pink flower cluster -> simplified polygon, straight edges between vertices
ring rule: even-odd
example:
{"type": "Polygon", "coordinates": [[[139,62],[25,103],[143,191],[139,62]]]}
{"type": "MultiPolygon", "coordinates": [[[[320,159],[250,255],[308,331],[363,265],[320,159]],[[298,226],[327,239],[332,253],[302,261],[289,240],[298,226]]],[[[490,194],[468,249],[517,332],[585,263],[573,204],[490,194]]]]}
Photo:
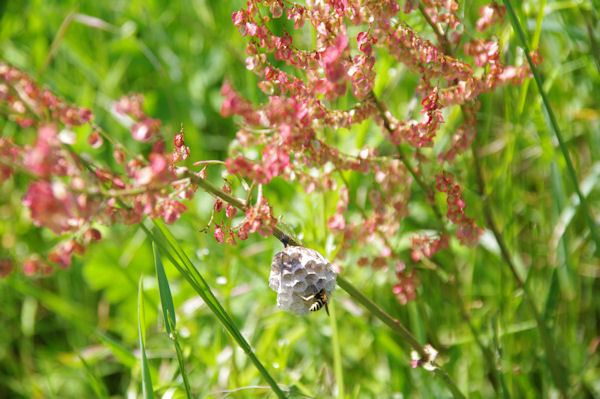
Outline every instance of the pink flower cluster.
{"type": "Polygon", "coordinates": [[[438,237],[434,237],[424,234],[412,236],[410,239],[411,251],[411,258],[414,262],[418,262],[422,257],[431,258],[435,253],[448,247],[449,241],[449,237],[446,235],[442,235],[438,237]]]}
{"type": "MultiPolygon", "coordinates": [[[[420,9],[433,29],[439,43],[435,45],[405,23],[398,15],[400,8],[395,0],[360,1],[356,0],[307,2],[307,6],[276,0],[248,0],[245,7],[233,14],[232,21],[242,35],[248,37],[246,67],[260,77],[259,87],[269,99],[256,107],[239,95],[228,82],[223,87],[222,116],[239,115],[241,120],[232,157],[226,161],[228,171],[263,184],[277,177],[299,181],[308,193],[314,190],[338,190],[340,195],[336,211],[328,220],[328,227],[341,236],[340,258],[352,247],[375,248],[373,255],[360,257],[359,265],[371,264],[375,268],[386,267],[397,254],[389,246],[390,239],[398,233],[401,220],[409,214],[411,173],[433,186],[421,172],[439,168],[434,162],[451,163],[471,146],[475,137],[479,95],[506,84],[519,84],[530,74],[529,67],[506,66],[501,62],[497,41],[474,38],[463,46],[463,55],[454,55],[461,47],[463,27],[457,1],[451,0],[422,0],[420,9]],[[420,120],[396,118],[386,105],[374,97],[376,55],[386,53],[420,77],[415,92],[421,99],[420,120]],[[395,146],[407,143],[416,149],[414,157],[418,164],[410,172],[384,144],[379,149],[357,148],[358,157],[340,151],[334,144],[343,131],[370,118],[382,127],[384,137],[395,146]],[[357,172],[372,179],[366,209],[349,211],[349,200],[352,195],[345,186],[338,188],[338,175],[349,171],[357,172]],[[437,158],[423,155],[419,149],[436,145],[436,137],[444,121],[443,112],[454,106],[461,106],[464,121],[452,134],[448,147],[439,150],[437,158]],[[309,22],[317,45],[311,50],[303,40],[304,35],[288,30],[282,18],[287,18],[297,31],[309,22]],[[334,109],[331,104],[346,94],[350,109],[334,109]],[[473,59],[472,65],[460,57],[473,59]],[[276,24],[279,28],[276,35],[272,29],[276,24]]],[[[448,173],[444,172],[435,178],[437,190],[447,194],[448,212],[446,217],[457,226],[457,238],[467,246],[475,245],[482,231],[464,212],[465,205],[460,187],[448,173]]],[[[416,262],[423,256],[429,257],[448,246],[449,238],[445,231],[437,235],[417,235],[411,239],[411,259],[416,262]]],[[[482,31],[502,21],[504,8],[494,3],[481,9],[477,29],[482,31]]],[[[404,4],[405,14],[419,7],[419,1],[408,0],[404,4]]],[[[432,204],[431,193],[425,190],[427,201],[432,204]]]]}
{"type": "MultiPolygon", "coordinates": [[[[286,11],[286,17],[294,22],[295,29],[301,28],[307,20],[311,23],[317,35],[317,51],[304,51],[295,46],[293,37],[286,32],[282,37],[272,33],[266,25],[271,18],[261,16],[258,10],[260,1],[248,1],[246,8],[234,13],[232,17],[233,22],[243,36],[248,36],[253,38],[247,47],[248,58],[246,62],[248,68],[262,76],[267,65],[273,66],[266,61],[265,54],[273,53],[275,60],[281,60],[294,67],[304,71],[307,75],[307,87],[310,92],[323,95],[328,100],[332,100],[346,93],[348,80],[351,84],[353,93],[359,99],[366,97],[373,85],[374,74],[373,69],[374,61],[372,47],[374,41],[367,32],[361,32],[357,38],[358,48],[361,53],[353,57],[350,53],[350,43],[344,21],[346,7],[344,2],[316,2],[310,7],[304,7],[294,3],[286,11]]],[[[276,19],[282,16],[283,1],[265,1],[270,7],[272,17],[276,19]]],[[[347,10],[357,16],[360,10],[355,5],[347,10]]],[[[361,22],[359,17],[352,21],[357,25],[361,22]]],[[[271,87],[266,81],[262,86],[271,87]]]]}
{"type": "MultiPolygon", "coordinates": [[[[215,221],[214,236],[217,242],[221,243],[225,242],[231,245],[236,245],[236,235],[239,240],[246,240],[249,234],[256,232],[263,237],[267,237],[273,234],[273,227],[277,224],[277,220],[273,215],[273,211],[267,200],[264,196],[260,196],[256,204],[245,208],[245,216],[241,223],[236,226],[232,226],[232,221],[238,210],[232,205],[224,202],[220,199],[215,199],[213,203],[213,218],[225,208],[225,215],[219,223],[215,221]]],[[[230,194],[232,190],[229,182],[222,187],[223,192],[230,194]]]]}
{"type": "MultiPolygon", "coordinates": [[[[237,141],[244,147],[254,146],[261,147],[261,161],[256,161],[246,158],[240,153],[226,161],[228,172],[249,178],[257,183],[265,184],[276,177],[281,176],[288,180],[298,179],[306,188],[309,193],[316,188],[331,189],[336,186],[330,172],[316,178],[305,171],[307,167],[323,167],[330,162],[338,170],[350,170],[364,172],[374,169],[375,162],[364,156],[352,156],[340,153],[338,149],[327,144],[325,140],[319,139],[314,125],[315,121],[312,116],[320,115],[330,122],[345,120],[349,123],[356,123],[365,118],[361,113],[350,113],[347,118],[340,113],[330,113],[322,108],[321,103],[311,105],[301,102],[301,96],[271,96],[268,103],[256,108],[237,94],[230,84],[225,83],[221,91],[225,98],[221,110],[223,117],[237,114],[243,117],[245,125],[237,133],[237,141]]],[[[285,80],[288,76],[280,71],[277,81],[285,80]]],[[[364,105],[355,109],[367,110],[364,105]]]]}
{"type": "Polygon", "coordinates": [[[144,100],[142,94],[135,94],[133,95],[123,97],[117,101],[114,107],[115,111],[120,114],[132,117],[136,121],[131,127],[132,136],[136,141],[146,142],[153,141],[158,135],[161,125],[161,121],[157,119],[151,118],[146,115],[142,108],[143,102],[144,100]]]}
{"type": "Polygon", "coordinates": [[[465,211],[466,205],[462,193],[462,189],[459,184],[454,181],[454,176],[444,171],[436,176],[436,188],[439,192],[446,193],[446,201],[448,206],[448,210],[446,215],[452,222],[458,226],[456,235],[463,245],[468,247],[472,247],[476,245],[483,231],[483,229],[475,224],[474,219],[466,216],[465,211]]]}
{"type": "Polygon", "coordinates": [[[184,161],[189,158],[190,154],[190,148],[187,146],[185,144],[183,124],[182,123],[181,128],[179,133],[175,134],[174,141],[174,147],[172,163],[176,163],[184,161]]]}
{"type": "MultiPolygon", "coordinates": [[[[72,255],[81,255],[89,244],[102,238],[95,224],[111,225],[115,223],[133,224],[140,223],[143,217],[161,218],[168,223],[174,223],[186,210],[186,206],[180,201],[192,198],[202,180],[206,178],[206,166],[200,173],[192,173],[185,167],[177,165],[190,157],[190,148],[186,146],[183,127],[173,138],[173,152],[168,152],[160,131],[161,121],[147,116],[143,109],[143,97],[137,94],[124,97],[116,102],[113,111],[118,114],[123,122],[129,123],[133,139],[148,144],[148,156],[136,154],[92,122],[92,113],[83,108],[73,106],[58,98],[47,89],[40,89],[26,74],[5,64],[0,64],[0,105],[7,110],[10,118],[33,133],[31,143],[24,136],[18,139],[0,137],[0,183],[18,173],[31,178],[21,204],[29,209],[34,225],[44,227],[65,238],[44,254],[31,254],[22,259],[22,272],[28,275],[51,273],[55,267],[67,268],[72,264],[72,255]],[[77,134],[69,128],[86,124],[92,129],[87,139],[92,151],[110,142],[116,167],[98,164],[89,157],[77,154],[71,147],[77,140],[77,134]]],[[[250,233],[257,232],[264,236],[271,234],[276,221],[266,198],[262,197],[254,206],[244,206],[245,216],[239,226],[230,227],[237,210],[233,205],[215,199],[215,214],[225,208],[225,218],[215,225],[215,238],[220,242],[236,243],[236,237],[244,241],[250,233]]],[[[266,180],[283,173],[287,159],[272,147],[264,150],[266,180]]],[[[290,110],[295,113],[293,119],[285,112],[271,113],[274,125],[286,120],[291,125],[303,111],[289,103],[290,110]]],[[[289,145],[302,146],[308,143],[319,146],[313,138],[289,137],[289,145]]],[[[0,261],[0,276],[13,271],[14,260],[6,258],[0,261]]],[[[245,103],[237,102],[232,95],[232,108],[239,112],[245,103]]],[[[225,194],[231,193],[231,188],[227,185],[222,188],[225,194]]],[[[340,158],[339,163],[347,162],[344,158],[340,158]]],[[[280,106],[274,102],[273,110],[280,106]]]]}
{"type": "Polygon", "coordinates": [[[393,292],[400,303],[404,305],[416,298],[416,288],[419,284],[418,277],[414,268],[409,271],[405,270],[405,265],[402,263],[397,266],[395,273],[399,281],[393,288],[393,292]]]}
{"type": "Polygon", "coordinates": [[[435,89],[425,97],[421,103],[423,107],[422,113],[423,117],[421,122],[417,122],[413,120],[409,120],[400,122],[393,120],[390,125],[391,134],[387,134],[388,130],[384,128],[384,134],[390,137],[390,141],[396,145],[407,142],[418,148],[425,147],[429,147],[433,145],[433,140],[438,129],[443,122],[443,119],[441,110],[442,106],[440,102],[437,88],[433,88],[435,89]]]}
{"type": "MultiPolygon", "coordinates": [[[[0,183],[17,173],[25,174],[31,180],[21,203],[30,210],[31,218],[36,226],[49,228],[57,235],[71,236],[48,251],[45,262],[38,254],[31,254],[22,262],[24,274],[51,273],[53,265],[65,268],[70,267],[73,254],[81,255],[90,243],[101,239],[101,234],[93,225],[99,223],[108,225],[118,222],[129,224],[140,222],[143,215],[162,218],[168,223],[173,223],[186,209],[179,199],[190,198],[194,188],[189,182],[180,182],[172,161],[183,159],[189,151],[184,145],[175,145],[175,154],[168,154],[159,133],[160,121],[147,117],[142,110],[142,98],[138,96],[125,97],[117,102],[115,109],[133,117],[132,134],[135,139],[145,142],[152,142],[152,150],[146,158],[136,155],[125,156],[126,149],[116,142],[113,154],[117,163],[124,166],[124,170],[113,170],[76,154],[70,147],[78,138],[70,127],[89,123],[93,130],[87,139],[93,149],[101,146],[104,141],[102,137],[111,138],[91,122],[93,115],[89,110],[67,104],[47,89],[40,89],[28,75],[6,64],[0,64],[0,104],[9,111],[9,117],[24,127],[28,127],[36,133],[31,143],[23,142],[26,136],[19,137],[19,144],[13,138],[0,138],[0,183]]],[[[175,140],[183,143],[183,129],[175,140]]]]}
{"type": "MultiPolygon", "coordinates": [[[[401,21],[393,19],[399,10],[397,3],[391,0],[363,3],[356,1],[332,2],[315,2],[306,7],[277,1],[261,1],[249,0],[245,8],[233,14],[232,19],[242,35],[250,37],[247,49],[247,67],[263,79],[258,85],[269,98],[269,102],[258,108],[239,97],[228,83],[223,86],[224,99],[222,116],[237,114],[243,116],[246,126],[237,135],[242,146],[262,144],[249,136],[277,137],[272,146],[263,150],[263,163],[244,159],[240,153],[228,165],[232,174],[248,170],[248,177],[264,183],[277,176],[294,169],[294,159],[290,160],[292,154],[300,150],[306,153],[308,140],[313,140],[321,127],[347,128],[370,117],[385,127],[385,134],[395,144],[407,142],[418,148],[431,146],[443,120],[442,109],[451,105],[469,104],[481,93],[492,90],[498,85],[510,83],[519,84],[528,73],[527,67],[506,67],[498,61],[496,47],[490,46],[487,51],[491,71],[482,78],[477,76],[469,64],[444,53],[401,21]],[[416,92],[423,96],[422,120],[418,122],[413,120],[399,121],[389,112],[385,114],[389,122],[385,124],[369,95],[374,83],[373,67],[375,60],[374,46],[381,48],[422,77],[416,92]],[[303,50],[296,46],[294,36],[284,30],[283,35],[277,36],[268,28],[271,18],[258,11],[261,3],[268,6],[274,20],[285,14],[298,30],[308,20],[314,29],[317,40],[316,50],[303,50]],[[352,85],[354,97],[360,100],[350,111],[329,110],[322,100],[332,100],[344,94],[347,82],[352,85]],[[276,68],[268,59],[269,54],[302,72],[305,80],[276,68]],[[347,24],[366,25],[366,30],[358,32],[354,46],[347,33],[347,24]],[[449,83],[446,87],[438,86],[440,81],[449,83]],[[295,147],[290,148],[290,139],[294,141],[295,147]],[[269,129],[257,131],[258,126],[269,129]],[[280,143],[281,138],[289,143],[280,143]]],[[[426,14],[434,23],[445,22],[451,30],[460,26],[457,14],[458,4],[452,0],[437,1],[424,1],[426,14]]],[[[451,160],[466,149],[475,136],[474,118],[465,118],[465,124],[453,134],[452,146],[439,159],[451,160]]],[[[330,156],[332,152],[321,142],[322,152],[330,156]]],[[[466,46],[466,55],[475,55],[470,47],[466,46]]],[[[296,168],[294,175],[300,174],[296,168]]]]}
{"type": "Polygon", "coordinates": [[[91,200],[87,195],[74,193],[64,182],[57,180],[51,182],[46,180],[36,180],[30,184],[26,193],[22,200],[22,204],[30,209],[31,216],[36,226],[43,226],[48,228],[58,235],[78,231],[81,227],[85,226],[88,219],[97,212],[100,205],[99,201],[91,200]]]}
{"type": "Polygon", "coordinates": [[[506,12],[506,8],[500,5],[493,1],[491,4],[481,7],[479,11],[480,18],[476,21],[476,29],[479,31],[483,31],[487,29],[495,24],[502,22],[504,16],[506,12]]]}
{"type": "Polygon", "coordinates": [[[7,105],[8,117],[16,122],[22,127],[30,127],[44,120],[52,120],[68,126],[80,126],[90,121],[93,115],[89,109],[71,105],[54,95],[50,90],[41,88],[25,73],[0,61],[0,103],[7,105]]]}

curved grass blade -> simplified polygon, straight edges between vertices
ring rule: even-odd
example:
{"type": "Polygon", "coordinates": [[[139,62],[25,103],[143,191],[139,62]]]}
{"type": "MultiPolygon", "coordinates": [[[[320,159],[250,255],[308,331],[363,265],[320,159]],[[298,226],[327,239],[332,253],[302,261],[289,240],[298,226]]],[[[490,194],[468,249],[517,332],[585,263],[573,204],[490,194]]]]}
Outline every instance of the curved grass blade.
{"type": "Polygon", "coordinates": [[[85,360],[80,354],[79,358],[86,371],[90,385],[92,389],[98,398],[105,399],[109,398],[108,392],[106,387],[100,378],[96,374],[93,369],[85,360]]]}
{"type": "MultiPolygon", "coordinates": [[[[382,321],[395,332],[401,336],[418,354],[422,358],[427,356],[425,349],[418,341],[398,320],[393,318],[348,281],[339,274],[337,277],[337,285],[345,291],[360,303],[373,315],[382,321]]],[[[438,366],[433,371],[447,386],[455,399],[465,399],[465,397],[452,380],[445,370],[438,366]]]]}
{"type": "Polygon", "coordinates": [[[550,131],[554,132],[556,138],[567,168],[568,176],[579,199],[582,212],[589,228],[591,237],[595,244],[595,255],[600,258],[600,236],[598,235],[597,228],[589,208],[587,201],[580,188],[575,170],[570,157],[560,129],[543,87],[542,79],[531,58],[525,36],[514,10],[510,0],[503,0],[510,17],[513,28],[517,34],[525,51],[524,52],[530,67],[546,112],[550,131]]]}
{"type": "MultiPolygon", "coordinates": [[[[337,279],[337,285],[351,296],[367,309],[371,314],[379,319],[396,333],[412,347],[418,354],[422,358],[428,356],[424,348],[408,329],[401,324],[398,320],[393,318],[342,276],[338,274],[337,279]]],[[[447,386],[455,399],[465,399],[465,397],[455,384],[446,371],[439,366],[435,367],[434,372],[447,386]]],[[[288,244],[298,246],[302,244],[294,238],[288,236],[276,225],[273,229],[273,236],[277,238],[281,241],[283,238],[287,239],[288,244]]]]}
{"type": "Polygon", "coordinates": [[[180,371],[182,376],[186,393],[188,399],[192,398],[191,390],[184,363],[183,354],[178,338],[176,327],[176,319],[175,310],[169,285],[164,268],[155,243],[153,241],[153,251],[159,291],[165,326],[170,339],[172,339],[174,343],[180,371]]]}
{"type": "Polygon", "coordinates": [[[152,232],[143,225],[142,226],[146,233],[155,243],[160,250],[171,262],[202,298],[211,311],[215,314],[224,327],[253,363],[259,372],[271,387],[275,393],[280,398],[286,398],[285,394],[254,353],[250,345],[246,340],[229,315],[214,295],[207,283],[202,276],[194,266],[183,250],[167,228],[161,221],[154,219],[153,222],[156,228],[152,232]]]}
{"type": "Polygon", "coordinates": [[[115,357],[115,358],[128,368],[133,368],[136,364],[137,360],[128,348],[105,333],[97,329],[94,332],[95,334],[100,340],[111,352],[115,357]]]}
{"type": "Polygon", "coordinates": [[[176,353],[180,370],[184,384],[185,391],[188,399],[190,399],[193,397],[192,395],[188,377],[186,372],[185,367],[183,356],[183,352],[179,343],[177,331],[173,328],[174,331],[172,340],[173,339],[176,351],[176,353]]]}
{"type": "Polygon", "coordinates": [[[139,342],[141,357],[142,385],[144,399],[153,399],[154,395],[148,360],[145,351],[145,333],[143,291],[143,275],[140,276],[138,292],[138,320],[139,342]]]}
{"type": "MultiPolygon", "coordinates": [[[[575,195],[571,195],[567,203],[562,210],[559,216],[558,222],[555,225],[549,247],[553,250],[553,252],[557,250],[560,240],[564,235],[566,230],[574,218],[577,208],[580,203],[579,198],[575,195]]],[[[583,195],[587,198],[594,188],[597,187],[600,180],[600,163],[598,162],[592,165],[591,170],[587,177],[584,178],[581,184],[581,188],[583,195]]]]}
{"type": "Polygon", "coordinates": [[[336,306],[333,302],[329,305],[331,313],[330,322],[332,333],[332,343],[334,366],[334,370],[336,379],[337,389],[337,395],[340,399],[345,397],[344,386],[344,376],[342,364],[341,348],[340,343],[339,335],[337,325],[336,310],[336,306]]]}
{"type": "Polygon", "coordinates": [[[176,324],[176,318],[174,306],[168,281],[165,273],[164,268],[155,243],[153,241],[152,245],[156,272],[157,276],[159,292],[165,325],[168,334],[171,336],[172,332],[171,327],[175,328],[176,324]]]}

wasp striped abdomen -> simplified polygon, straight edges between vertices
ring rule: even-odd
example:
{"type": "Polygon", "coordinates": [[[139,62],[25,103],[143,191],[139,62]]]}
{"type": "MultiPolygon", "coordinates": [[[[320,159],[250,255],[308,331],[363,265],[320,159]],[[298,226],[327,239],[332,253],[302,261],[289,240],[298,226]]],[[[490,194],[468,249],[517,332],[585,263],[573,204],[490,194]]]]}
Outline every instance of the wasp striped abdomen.
{"type": "Polygon", "coordinates": [[[328,315],[329,315],[328,306],[328,299],[324,289],[321,289],[316,293],[307,297],[301,296],[301,298],[310,303],[309,311],[314,312],[319,310],[324,306],[328,315]]]}
{"type": "Polygon", "coordinates": [[[328,310],[328,303],[335,288],[336,280],[336,273],[330,262],[318,252],[309,248],[289,245],[274,256],[271,265],[271,271],[269,275],[269,287],[277,293],[277,306],[286,311],[292,311],[302,315],[317,311],[324,307],[328,310]]]}

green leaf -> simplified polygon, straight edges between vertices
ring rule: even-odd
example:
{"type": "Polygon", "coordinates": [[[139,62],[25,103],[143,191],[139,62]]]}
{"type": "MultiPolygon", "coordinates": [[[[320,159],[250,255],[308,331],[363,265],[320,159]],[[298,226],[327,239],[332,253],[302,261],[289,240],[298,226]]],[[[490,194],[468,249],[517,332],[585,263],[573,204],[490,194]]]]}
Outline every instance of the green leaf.
{"type": "Polygon", "coordinates": [[[190,399],[192,398],[191,390],[185,367],[183,356],[176,328],[176,319],[174,306],[169,285],[160,256],[156,247],[156,243],[153,241],[152,245],[158,282],[160,299],[163,312],[165,327],[169,336],[174,342],[177,357],[187,396],[190,399]]]}
{"type": "Polygon", "coordinates": [[[142,381],[143,395],[144,399],[149,399],[154,398],[154,396],[148,360],[146,355],[145,346],[145,320],[144,313],[143,290],[143,274],[139,278],[138,301],[138,321],[139,341],[139,345],[142,359],[141,360],[142,381]]]}
{"type": "Polygon", "coordinates": [[[106,387],[100,378],[96,374],[92,368],[85,360],[80,354],[79,358],[83,365],[86,371],[86,373],[92,389],[98,398],[109,398],[108,392],[106,387]]]}
{"type": "Polygon", "coordinates": [[[253,350],[229,315],[212,292],[206,281],[194,266],[187,255],[180,246],[175,238],[160,220],[152,219],[156,229],[152,231],[149,230],[142,225],[147,234],[169,259],[172,263],[202,298],[210,309],[220,321],[231,336],[246,354],[263,377],[268,383],[279,398],[287,398],[284,393],[262,363],[256,356],[253,350]]]}
{"type": "Polygon", "coordinates": [[[174,306],[168,280],[166,276],[162,262],[154,241],[152,244],[159,291],[165,326],[170,337],[172,334],[171,326],[175,329],[176,323],[176,318],[174,306]]]}
{"type": "MultiPolygon", "coordinates": [[[[525,51],[524,54],[527,59],[546,113],[547,119],[548,130],[553,133],[558,142],[558,146],[565,162],[568,177],[571,182],[580,202],[580,207],[589,229],[591,237],[595,244],[595,255],[600,258],[600,236],[597,231],[598,227],[595,222],[589,209],[588,204],[578,182],[577,175],[567,148],[564,138],[544,89],[542,79],[531,58],[525,35],[509,0],[504,0],[505,5],[513,27],[517,34],[525,51]]],[[[566,387],[562,386],[561,390],[566,397],[566,387]]],[[[562,382],[562,376],[556,375],[556,378],[560,378],[562,382]]]]}
{"type": "Polygon", "coordinates": [[[96,335],[102,342],[121,363],[125,366],[129,368],[133,368],[136,364],[137,360],[130,350],[122,344],[100,330],[96,330],[95,333],[96,335]]]}

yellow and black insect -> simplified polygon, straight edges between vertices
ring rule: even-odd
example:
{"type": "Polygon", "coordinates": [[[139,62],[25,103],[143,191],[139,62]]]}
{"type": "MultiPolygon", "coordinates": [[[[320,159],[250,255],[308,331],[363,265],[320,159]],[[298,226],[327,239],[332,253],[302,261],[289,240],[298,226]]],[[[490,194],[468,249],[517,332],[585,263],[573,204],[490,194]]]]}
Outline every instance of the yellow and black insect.
{"type": "Polygon", "coordinates": [[[307,296],[303,296],[296,294],[305,301],[310,303],[309,311],[314,312],[320,310],[324,306],[328,316],[329,316],[328,303],[328,299],[326,294],[325,289],[321,289],[314,294],[307,296]]]}

